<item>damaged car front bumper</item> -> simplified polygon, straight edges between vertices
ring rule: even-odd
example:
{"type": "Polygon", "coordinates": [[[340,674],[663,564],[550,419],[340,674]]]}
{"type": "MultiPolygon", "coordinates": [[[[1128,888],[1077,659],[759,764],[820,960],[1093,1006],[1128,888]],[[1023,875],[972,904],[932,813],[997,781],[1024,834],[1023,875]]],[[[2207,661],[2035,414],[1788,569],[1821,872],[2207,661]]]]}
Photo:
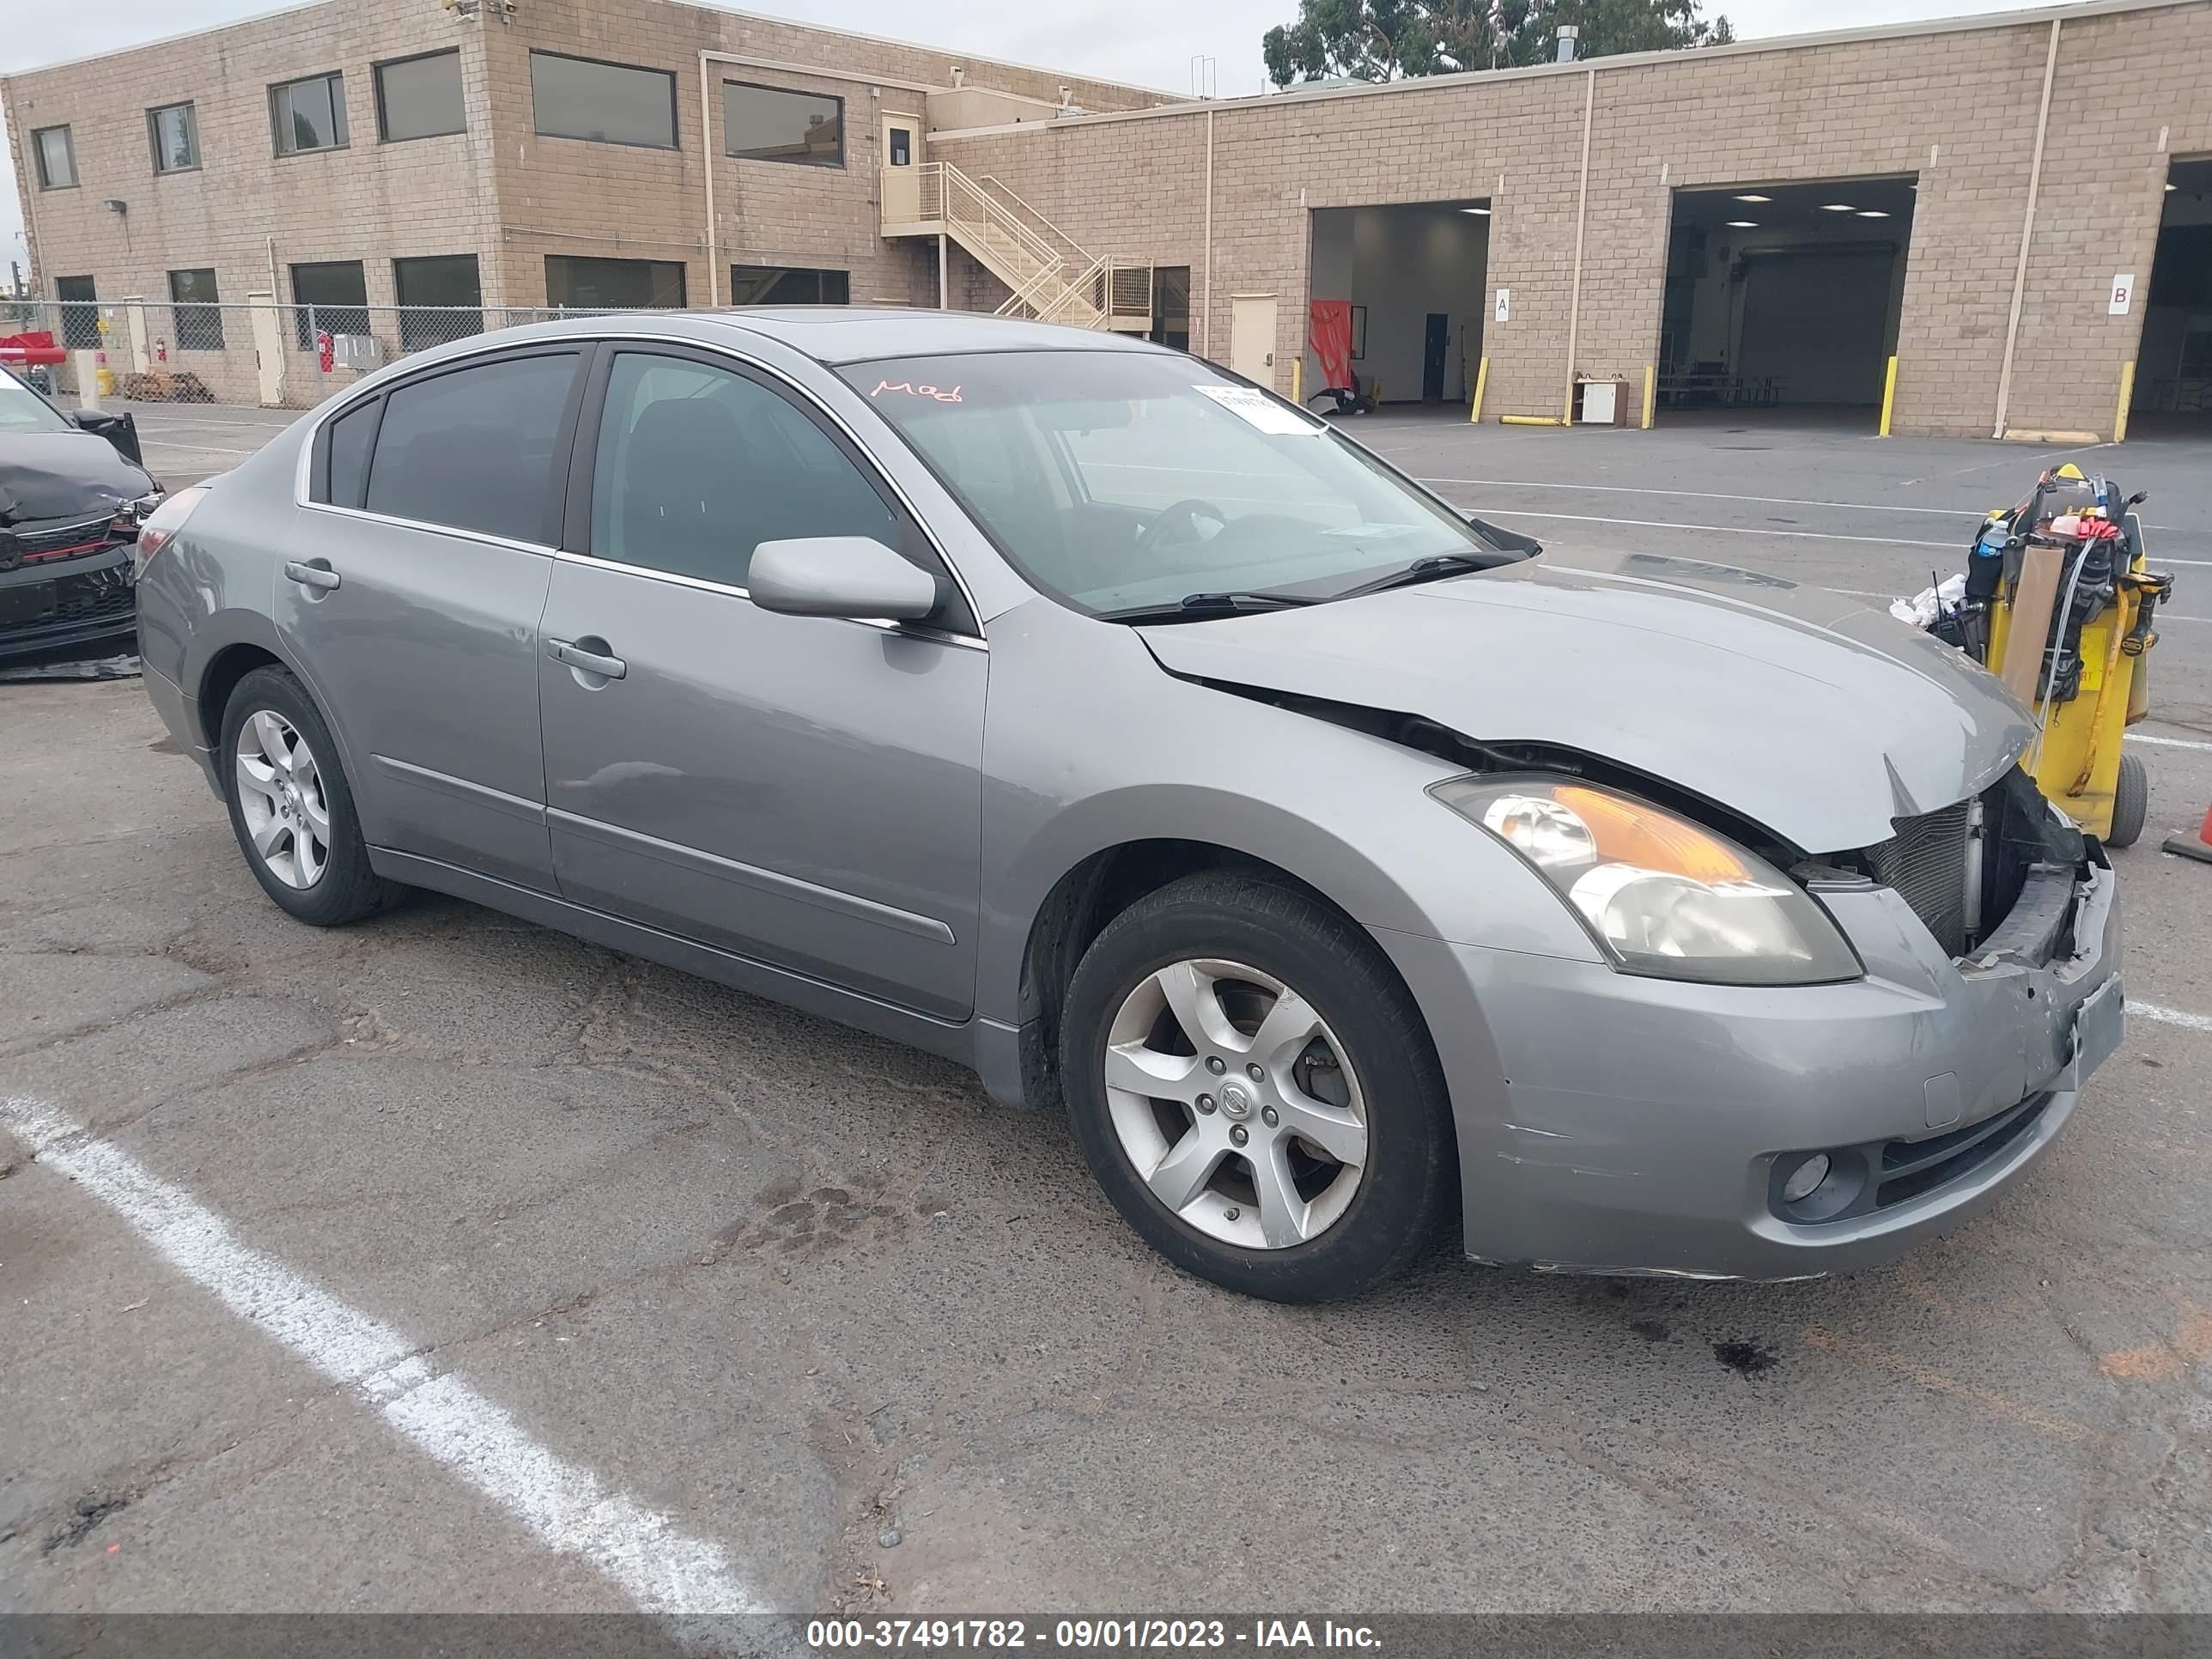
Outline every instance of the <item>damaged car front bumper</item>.
{"type": "Polygon", "coordinates": [[[1692,984],[1617,973],[1605,965],[1377,933],[1427,1012],[1453,1094],[1460,1139],[1466,1251],[1479,1259],[1552,1270],[1773,1279],[1878,1266],[1978,1212],[2044,1152],[2075,1112],[2083,1081],[2118,1043],[2124,1016],[2114,875],[2094,848],[2076,869],[2032,873],[2003,921],[1974,951],[1953,958],[1898,890],[1865,880],[1819,894],[1861,957],[1864,977],[1832,985],[1763,988],[1692,984]]]}

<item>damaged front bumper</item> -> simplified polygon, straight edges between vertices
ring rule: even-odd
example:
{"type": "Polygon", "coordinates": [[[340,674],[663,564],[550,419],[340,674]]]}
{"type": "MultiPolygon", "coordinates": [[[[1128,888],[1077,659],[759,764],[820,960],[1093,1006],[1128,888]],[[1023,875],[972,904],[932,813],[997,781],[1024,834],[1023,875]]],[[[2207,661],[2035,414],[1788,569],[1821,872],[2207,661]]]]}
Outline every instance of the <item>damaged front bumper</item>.
{"type": "Polygon", "coordinates": [[[1698,985],[1620,974],[1601,965],[1377,932],[1426,1013],[1452,1091],[1461,1154],[1466,1251],[1478,1259],[1564,1271],[1781,1279],[1876,1266],[1975,1212],[2048,1147],[2074,1112],[2082,1082],[2118,1042],[2124,1016],[2114,875],[2094,854],[2079,871],[2033,877],[1997,932],[1968,958],[1953,961],[1895,890],[1868,883],[1821,896],[1864,961],[1866,976],[1847,983],[1771,989],[1698,985]],[[1813,1154],[1826,1154],[1842,1183],[1811,1212],[1783,1200],[1787,1176],[1813,1154]]]}

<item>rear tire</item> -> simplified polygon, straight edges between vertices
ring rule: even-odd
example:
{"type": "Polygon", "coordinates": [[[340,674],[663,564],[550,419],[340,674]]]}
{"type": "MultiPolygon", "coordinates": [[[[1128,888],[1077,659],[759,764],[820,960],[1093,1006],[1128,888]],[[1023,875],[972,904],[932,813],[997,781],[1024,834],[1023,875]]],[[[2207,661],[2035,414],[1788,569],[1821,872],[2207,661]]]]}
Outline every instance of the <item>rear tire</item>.
{"type": "Polygon", "coordinates": [[[1349,920],[1300,890],[1259,877],[1214,871],[1181,879],[1143,898],[1111,921],[1085,952],[1070,983],[1060,1036],[1063,1085],[1077,1138],[1101,1186],[1135,1230],[1177,1267],[1234,1291],[1286,1303],[1313,1303],[1357,1297],[1437,1245],[1456,1212],[1457,1158],[1447,1091],[1428,1033],[1409,994],[1371,939],[1349,920]]]}
{"type": "Polygon", "coordinates": [[[2147,822],[2149,790],[2147,770],[2141,758],[2130,753],[2122,755],[2115,787],[2110,833],[2104,838],[2107,846],[2124,848],[2135,844],[2147,822]]]}
{"type": "Polygon", "coordinates": [[[224,707],[218,757],[232,826],[249,868],[269,897],[295,919],[319,927],[346,926],[392,906],[409,890],[374,872],[332,735],[312,699],[290,672],[266,665],[242,677],[224,707]]]}

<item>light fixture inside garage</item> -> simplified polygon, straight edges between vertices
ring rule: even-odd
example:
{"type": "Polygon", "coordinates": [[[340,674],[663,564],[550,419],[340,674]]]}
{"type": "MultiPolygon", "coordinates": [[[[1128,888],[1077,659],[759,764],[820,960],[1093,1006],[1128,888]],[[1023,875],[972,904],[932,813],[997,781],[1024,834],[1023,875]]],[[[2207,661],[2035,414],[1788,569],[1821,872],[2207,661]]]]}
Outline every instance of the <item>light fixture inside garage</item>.
{"type": "Polygon", "coordinates": [[[1838,212],[1854,212],[1857,211],[1853,204],[1829,204],[1823,205],[1822,210],[1838,212]]]}
{"type": "Polygon", "coordinates": [[[1726,222],[1729,228],[1750,228],[1758,227],[1758,222],[1742,221],[1730,221],[1726,222]]]}
{"type": "Polygon", "coordinates": [[[1461,210],[1463,213],[1484,216],[1488,216],[1492,210],[1486,207],[1467,207],[1461,210]]]}
{"type": "Polygon", "coordinates": [[[1857,210],[1856,216],[1875,219],[1883,219],[1891,216],[1885,210],[1857,210]]]}
{"type": "Polygon", "coordinates": [[[1745,203],[1761,204],[1771,202],[1771,198],[1766,195],[1753,193],[1736,194],[1732,199],[1745,203]]]}

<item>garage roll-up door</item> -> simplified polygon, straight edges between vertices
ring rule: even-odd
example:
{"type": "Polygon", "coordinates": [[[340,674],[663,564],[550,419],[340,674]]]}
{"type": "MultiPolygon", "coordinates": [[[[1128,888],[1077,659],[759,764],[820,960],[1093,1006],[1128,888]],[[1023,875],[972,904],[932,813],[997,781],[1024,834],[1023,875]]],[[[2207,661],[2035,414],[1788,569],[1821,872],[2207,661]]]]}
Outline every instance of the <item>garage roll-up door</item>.
{"type": "Polygon", "coordinates": [[[1775,377],[1781,403],[1800,404],[1876,404],[1881,397],[1891,278],[1897,251],[1887,244],[1876,247],[1840,247],[1765,252],[1748,258],[1736,373],[1748,379],[1775,377]]]}

